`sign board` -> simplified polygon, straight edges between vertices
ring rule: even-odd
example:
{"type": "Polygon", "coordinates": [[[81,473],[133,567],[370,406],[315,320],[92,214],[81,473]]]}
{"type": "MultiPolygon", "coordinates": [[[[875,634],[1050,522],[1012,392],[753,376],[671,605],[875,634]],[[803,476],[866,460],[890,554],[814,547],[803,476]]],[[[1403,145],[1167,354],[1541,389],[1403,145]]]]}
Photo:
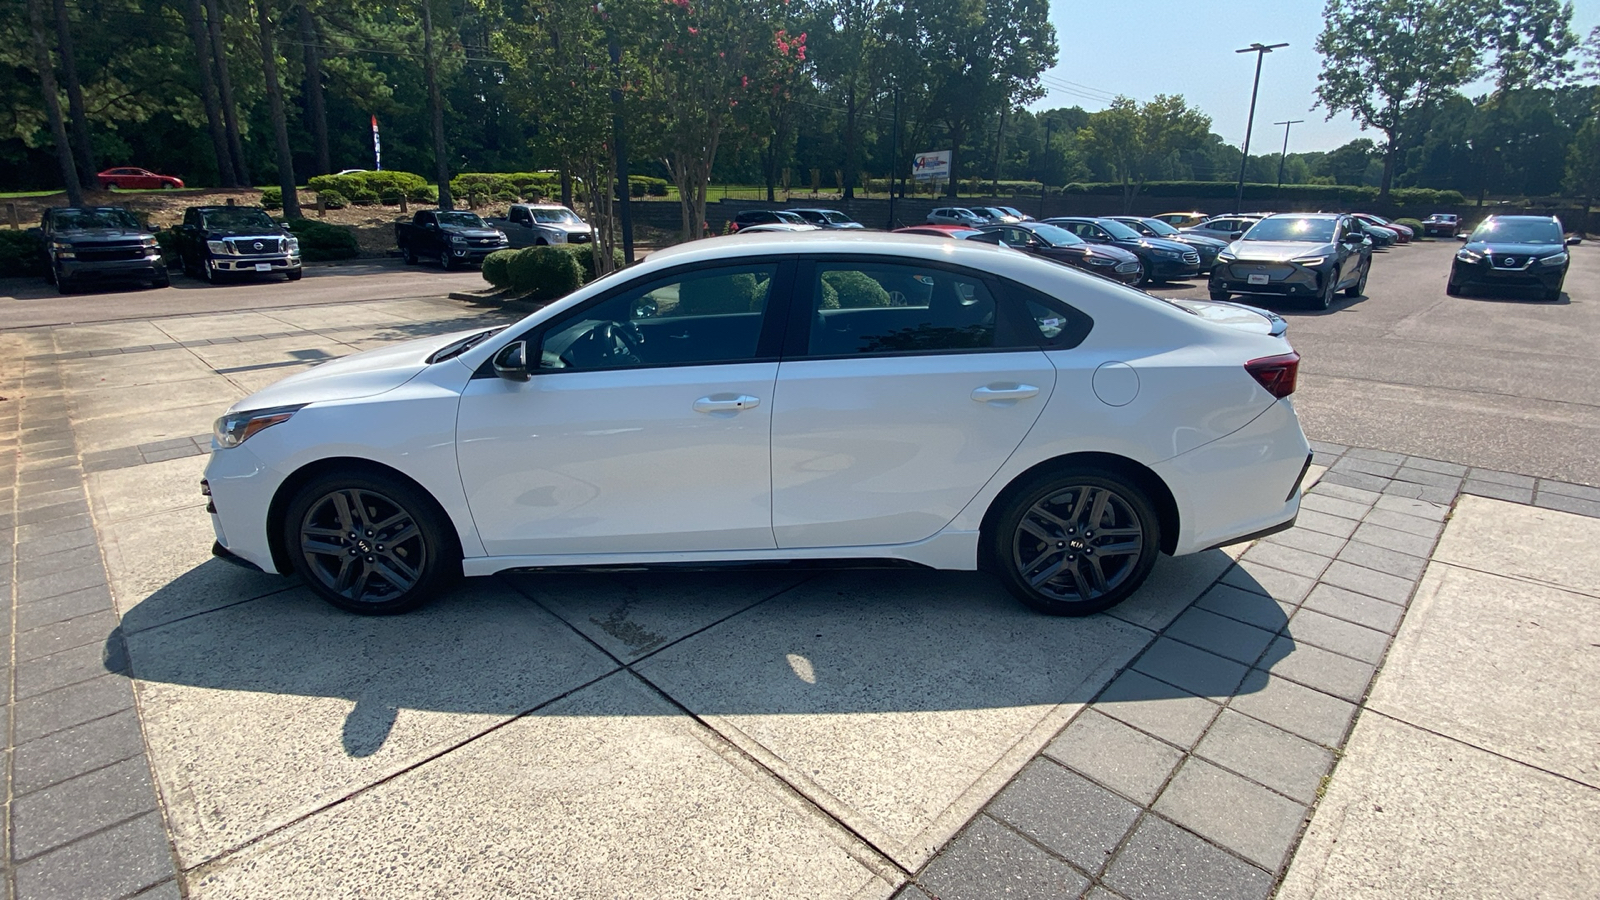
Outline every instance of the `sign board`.
{"type": "Polygon", "coordinates": [[[952,151],[933,151],[916,154],[913,164],[913,178],[918,181],[948,181],[950,177],[951,159],[952,151]]]}

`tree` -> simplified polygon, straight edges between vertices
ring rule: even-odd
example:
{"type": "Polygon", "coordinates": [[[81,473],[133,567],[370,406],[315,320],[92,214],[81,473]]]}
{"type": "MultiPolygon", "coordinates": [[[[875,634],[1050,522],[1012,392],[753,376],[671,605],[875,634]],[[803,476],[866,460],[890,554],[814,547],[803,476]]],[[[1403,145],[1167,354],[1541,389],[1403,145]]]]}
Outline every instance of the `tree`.
{"type": "Polygon", "coordinates": [[[253,0],[256,6],[263,71],[276,146],[279,184],[282,194],[282,206],[285,219],[296,219],[301,217],[296,178],[294,172],[292,150],[289,142],[285,107],[277,63],[277,57],[269,8],[269,0],[253,0]]]}
{"type": "Polygon", "coordinates": [[[446,210],[454,208],[450,187],[450,170],[444,125],[444,114],[438,76],[438,61],[435,50],[432,0],[420,0],[424,40],[424,70],[427,88],[433,147],[439,195],[439,208],[446,210]]]}
{"type": "Polygon", "coordinates": [[[204,109],[218,169],[219,179],[223,187],[236,187],[239,183],[235,170],[215,84],[211,42],[205,21],[201,0],[187,0],[184,13],[195,52],[200,98],[204,109]]]}
{"type": "Polygon", "coordinates": [[[311,5],[302,4],[297,11],[304,63],[304,92],[306,100],[306,113],[311,128],[315,153],[314,175],[328,174],[332,171],[323,83],[321,36],[311,5]]]}
{"type": "Polygon", "coordinates": [[[1324,10],[1325,26],[1315,45],[1323,60],[1317,90],[1318,104],[1328,110],[1328,119],[1340,112],[1349,112],[1361,126],[1385,133],[1384,164],[1379,200],[1386,200],[1394,181],[1396,160],[1403,147],[1403,125],[1409,113],[1429,106],[1449,92],[1471,80],[1479,70],[1479,58],[1488,24],[1472,0],[1329,0],[1324,10]]]}
{"type": "Polygon", "coordinates": [[[1141,106],[1128,97],[1117,97],[1107,109],[1090,115],[1087,126],[1079,132],[1079,140],[1109,163],[1114,178],[1122,183],[1124,212],[1130,212],[1133,198],[1150,178],[1182,152],[1203,146],[1209,134],[1211,118],[1189,107],[1182,96],[1159,95],[1141,106]]]}
{"type": "Polygon", "coordinates": [[[80,183],[85,188],[98,188],[96,173],[100,170],[96,164],[71,31],[71,24],[65,0],[53,0],[59,54],[69,105],[69,114],[80,183]]]}
{"type": "Polygon", "coordinates": [[[251,179],[243,148],[241,130],[238,123],[238,108],[234,100],[231,72],[227,56],[228,46],[222,33],[225,21],[217,0],[206,0],[207,24],[211,39],[211,57],[216,66],[217,84],[225,131],[232,159],[232,168],[239,185],[250,185],[251,179]]]}
{"type": "Polygon", "coordinates": [[[59,102],[57,84],[40,0],[29,0],[27,5],[32,43],[45,107],[54,141],[62,178],[71,206],[83,206],[83,197],[59,102]]]}
{"type": "Polygon", "coordinates": [[[1489,68],[1495,73],[1497,91],[1502,92],[1558,82],[1572,72],[1573,64],[1569,57],[1579,42],[1571,30],[1573,10],[1570,2],[1563,4],[1558,0],[1498,0],[1491,8],[1492,22],[1485,30],[1489,48],[1494,58],[1489,68]]]}

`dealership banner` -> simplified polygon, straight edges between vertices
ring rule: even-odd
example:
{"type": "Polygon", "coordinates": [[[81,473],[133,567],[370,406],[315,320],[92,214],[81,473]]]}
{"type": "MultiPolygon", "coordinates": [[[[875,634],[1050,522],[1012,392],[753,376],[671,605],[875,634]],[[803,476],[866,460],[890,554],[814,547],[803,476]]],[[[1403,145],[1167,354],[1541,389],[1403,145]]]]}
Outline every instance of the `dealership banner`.
{"type": "Polygon", "coordinates": [[[920,181],[949,181],[952,151],[944,151],[933,151],[916,154],[913,164],[913,179],[920,181]]]}

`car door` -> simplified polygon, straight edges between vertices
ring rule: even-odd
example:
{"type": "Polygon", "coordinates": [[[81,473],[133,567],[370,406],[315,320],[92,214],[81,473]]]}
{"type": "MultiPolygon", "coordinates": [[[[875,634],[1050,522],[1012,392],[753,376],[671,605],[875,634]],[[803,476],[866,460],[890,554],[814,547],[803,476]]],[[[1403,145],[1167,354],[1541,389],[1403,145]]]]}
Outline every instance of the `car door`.
{"type": "Polygon", "coordinates": [[[1339,275],[1337,285],[1344,285],[1358,280],[1362,257],[1359,245],[1347,243],[1346,239],[1351,235],[1363,235],[1365,229],[1358,220],[1348,219],[1341,221],[1335,231],[1335,251],[1338,256],[1339,275]]]}
{"type": "Polygon", "coordinates": [[[784,318],[778,311],[787,292],[787,267],[775,261],[669,272],[621,286],[522,336],[531,375],[525,382],[496,377],[489,363],[475,375],[462,395],[457,422],[458,461],[468,503],[486,551],[493,556],[771,549],[770,441],[773,391],[784,318]]]}
{"type": "Polygon", "coordinates": [[[1032,427],[1054,388],[1056,372],[996,283],[982,273],[913,259],[837,257],[802,264],[797,271],[789,336],[778,374],[772,423],[773,532],[781,549],[900,544],[927,539],[948,524],[996,472],[1032,427]]]}

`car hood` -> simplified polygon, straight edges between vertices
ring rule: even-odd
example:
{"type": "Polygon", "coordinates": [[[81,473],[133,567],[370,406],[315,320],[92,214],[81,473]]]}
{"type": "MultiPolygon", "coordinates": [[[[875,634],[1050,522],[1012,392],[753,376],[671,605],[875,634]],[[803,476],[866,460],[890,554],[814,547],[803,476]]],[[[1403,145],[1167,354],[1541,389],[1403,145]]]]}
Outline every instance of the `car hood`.
{"type": "Polygon", "coordinates": [[[206,227],[205,234],[212,239],[243,237],[259,237],[264,236],[279,237],[286,236],[282,230],[275,226],[253,226],[249,227],[206,227]]]}
{"type": "Polygon", "coordinates": [[[1129,239],[1116,242],[1121,246],[1126,246],[1138,245],[1180,253],[1186,252],[1191,248],[1182,242],[1165,238],[1142,237],[1136,240],[1129,239]]]}
{"type": "Polygon", "coordinates": [[[1138,261],[1138,256],[1125,248],[1113,244],[1095,243],[1087,246],[1086,248],[1096,254],[1105,256],[1115,259],[1120,262],[1138,261]]]}
{"type": "Polygon", "coordinates": [[[563,232],[567,234],[588,233],[592,232],[592,228],[589,224],[581,223],[535,223],[535,227],[538,227],[563,232]]]}
{"type": "Polygon", "coordinates": [[[499,230],[492,228],[480,228],[444,225],[440,230],[452,236],[472,238],[498,238],[502,234],[499,230]]]}
{"type": "Polygon", "coordinates": [[[1463,248],[1481,254],[1488,253],[1498,256],[1502,255],[1520,257],[1524,256],[1545,257],[1566,251],[1564,243],[1521,243],[1494,241],[1478,241],[1465,244],[1463,248]]]}
{"type": "Polygon", "coordinates": [[[1214,324],[1235,328],[1252,333],[1272,335],[1281,335],[1287,331],[1287,322],[1276,314],[1258,308],[1236,303],[1184,298],[1171,298],[1170,302],[1214,324]]]}
{"type": "Polygon", "coordinates": [[[53,235],[53,239],[77,242],[104,242],[141,240],[155,237],[151,233],[137,229],[100,228],[92,229],[56,230],[53,235]]]}
{"type": "Polygon", "coordinates": [[[331,360],[308,370],[290,376],[236,402],[228,412],[369,397],[392,390],[406,383],[428,366],[428,357],[454,341],[482,331],[481,328],[452,334],[431,336],[331,360]]]}
{"type": "Polygon", "coordinates": [[[1196,247],[1207,247],[1219,250],[1227,246],[1229,242],[1204,235],[1186,233],[1177,237],[1162,238],[1164,240],[1186,244],[1196,247]]]}
{"type": "Polygon", "coordinates": [[[1335,245],[1330,243],[1295,241],[1272,242],[1239,240],[1229,245],[1228,251],[1234,254],[1239,261],[1280,262],[1302,257],[1331,255],[1335,252],[1335,245]]]}

